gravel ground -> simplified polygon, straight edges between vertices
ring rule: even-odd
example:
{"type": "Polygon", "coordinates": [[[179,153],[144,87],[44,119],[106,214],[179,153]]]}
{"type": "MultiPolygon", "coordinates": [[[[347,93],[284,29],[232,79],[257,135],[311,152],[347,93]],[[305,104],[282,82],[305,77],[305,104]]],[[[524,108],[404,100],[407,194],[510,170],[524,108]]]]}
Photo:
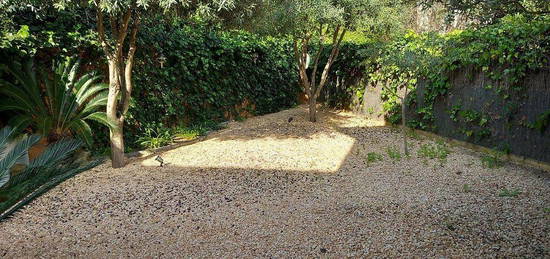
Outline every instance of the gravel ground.
{"type": "Polygon", "coordinates": [[[429,139],[412,139],[412,156],[398,161],[389,158],[386,148],[400,146],[400,135],[395,129],[380,126],[347,113],[323,112],[317,124],[306,122],[305,107],[298,108],[230,124],[228,128],[211,135],[205,141],[164,152],[160,154],[168,164],[159,168],[153,157],[132,160],[127,167],[117,170],[102,165],[68,180],[42,196],[0,225],[0,257],[183,257],[396,257],[550,257],[550,173],[511,164],[492,169],[482,168],[480,154],[460,147],[450,147],[451,152],[444,162],[418,157],[417,151],[422,143],[433,144],[429,139]],[[384,156],[383,161],[365,163],[368,152],[378,152],[384,156]],[[498,197],[503,189],[522,191],[515,197],[498,197]]]}

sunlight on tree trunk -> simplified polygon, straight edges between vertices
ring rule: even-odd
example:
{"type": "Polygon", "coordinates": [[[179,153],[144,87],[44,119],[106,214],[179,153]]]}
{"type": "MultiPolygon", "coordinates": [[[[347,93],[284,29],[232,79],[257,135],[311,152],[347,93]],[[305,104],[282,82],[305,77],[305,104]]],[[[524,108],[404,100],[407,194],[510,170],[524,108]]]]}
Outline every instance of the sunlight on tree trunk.
{"type": "Polygon", "coordinates": [[[139,13],[136,13],[132,23],[132,6],[126,11],[122,17],[110,16],[111,35],[114,39],[114,44],[109,44],[105,37],[104,21],[103,12],[97,9],[97,28],[101,44],[107,57],[109,68],[109,91],[106,110],[108,119],[112,121],[115,127],[110,129],[111,157],[113,168],[119,168],[125,166],[124,143],[124,138],[123,129],[125,117],[129,107],[132,88],[132,74],[133,60],[136,49],[136,37],[140,20],[139,13]],[[129,34],[128,49],[126,54],[124,54],[125,39],[128,35],[129,27],[131,22],[133,26],[129,34]]]}

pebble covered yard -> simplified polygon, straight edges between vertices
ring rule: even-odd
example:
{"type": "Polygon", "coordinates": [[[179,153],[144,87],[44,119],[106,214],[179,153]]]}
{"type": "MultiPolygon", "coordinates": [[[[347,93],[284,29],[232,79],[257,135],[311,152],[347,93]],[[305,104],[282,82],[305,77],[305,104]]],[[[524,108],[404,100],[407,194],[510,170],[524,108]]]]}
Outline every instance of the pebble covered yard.
{"type": "Polygon", "coordinates": [[[320,113],[317,123],[307,122],[305,106],[254,118],[241,122],[231,122],[227,128],[211,134],[203,141],[159,153],[166,164],[161,168],[155,159],[156,155],[131,160],[126,167],[116,170],[105,164],[71,178],[35,200],[0,224],[0,257],[175,257],[190,255],[197,257],[423,257],[550,257],[550,176],[548,172],[500,161],[494,161],[482,154],[460,147],[434,141],[421,136],[409,136],[410,156],[401,155],[401,136],[398,129],[382,126],[349,113],[324,111],[320,113]]]}

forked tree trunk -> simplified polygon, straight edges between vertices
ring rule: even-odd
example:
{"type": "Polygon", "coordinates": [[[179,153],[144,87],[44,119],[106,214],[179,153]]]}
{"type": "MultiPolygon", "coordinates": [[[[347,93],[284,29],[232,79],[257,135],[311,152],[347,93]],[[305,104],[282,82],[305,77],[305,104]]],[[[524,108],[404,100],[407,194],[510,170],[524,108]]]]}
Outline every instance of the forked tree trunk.
{"type": "Polygon", "coordinates": [[[332,49],[320,77],[319,83],[316,82],[317,76],[317,70],[324,45],[323,41],[330,28],[328,26],[325,31],[322,23],[319,28],[320,40],[320,48],[315,56],[313,67],[310,75],[307,74],[308,62],[308,45],[312,35],[308,34],[303,38],[301,39],[300,46],[298,46],[298,39],[294,39],[294,52],[296,61],[298,65],[300,82],[309,98],[309,122],[316,122],[316,101],[319,96],[322,89],[327,81],[330,69],[339,52],[341,42],[346,32],[346,28],[341,30],[342,26],[336,26],[332,36],[332,49]]]}
{"type": "MultiPolygon", "coordinates": [[[[115,38],[114,44],[110,44],[105,37],[105,32],[103,22],[103,14],[101,10],[97,10],[97,18],[98,32],[101,44],[107,57],[109,69],[109,90],[106,109],[107,117],[111,122],[110,133],[111,159],[113,168],[119,168],[125,166],[123,129],[125,117],[129,107],[130,98],[132,90],[132,74],[133,60],[136,49],[136,37],[140,21],[139,14],[136,14],[133,23],[128,44],[127,55],[124,54],[125,39],[127,35],[133,11],[130,7],[122,17],[110,17],[111,27],[111,35],[115,38]]],[[[95,3],[99,6],[99,1],[95,3]]]]}

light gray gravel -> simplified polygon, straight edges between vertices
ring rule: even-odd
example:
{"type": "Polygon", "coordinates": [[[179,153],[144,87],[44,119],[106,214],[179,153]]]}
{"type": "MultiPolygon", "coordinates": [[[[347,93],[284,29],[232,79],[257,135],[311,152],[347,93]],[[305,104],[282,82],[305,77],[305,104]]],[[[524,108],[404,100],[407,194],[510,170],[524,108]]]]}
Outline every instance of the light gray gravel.
{"type": "Polygon", "coordinates": [[[412,157],[396,161],[391,160],[386,153],[387,147],[400,145],[400,136],[393,128],[381,127],[347,113],[324,112],[318,124],[306,123],[304,106],[294,109],[230,124],[229,128],[214,134],[202,142],[161,153],[168,165],[161,168],[150,158],[132,160],[126,168],[115,170],[103,165],[75,177],[61,184],[15,214],[11,219],[0,223],[0,257],[221,257],[545,257],[550,257],[550,173],[511,164],[495,169],[481,167],[480,154],[458,147],[451,147],[451,153],[445,163],[417,157],[417,150],[422,142],[431,144],[430,140],[411,140],[413,147],[412,157]],[[367,152],[377,152],[384,155],[385,160],[367,165],[365,159],[367,152]],[[503,188],[520,190],[518,197],[498,197],[503,188]],[[464,191],[464,184],[471,186],[471,192],[464,191]],[[295,117],[291,123],[286,122],[290,116],[295,117]]]}

